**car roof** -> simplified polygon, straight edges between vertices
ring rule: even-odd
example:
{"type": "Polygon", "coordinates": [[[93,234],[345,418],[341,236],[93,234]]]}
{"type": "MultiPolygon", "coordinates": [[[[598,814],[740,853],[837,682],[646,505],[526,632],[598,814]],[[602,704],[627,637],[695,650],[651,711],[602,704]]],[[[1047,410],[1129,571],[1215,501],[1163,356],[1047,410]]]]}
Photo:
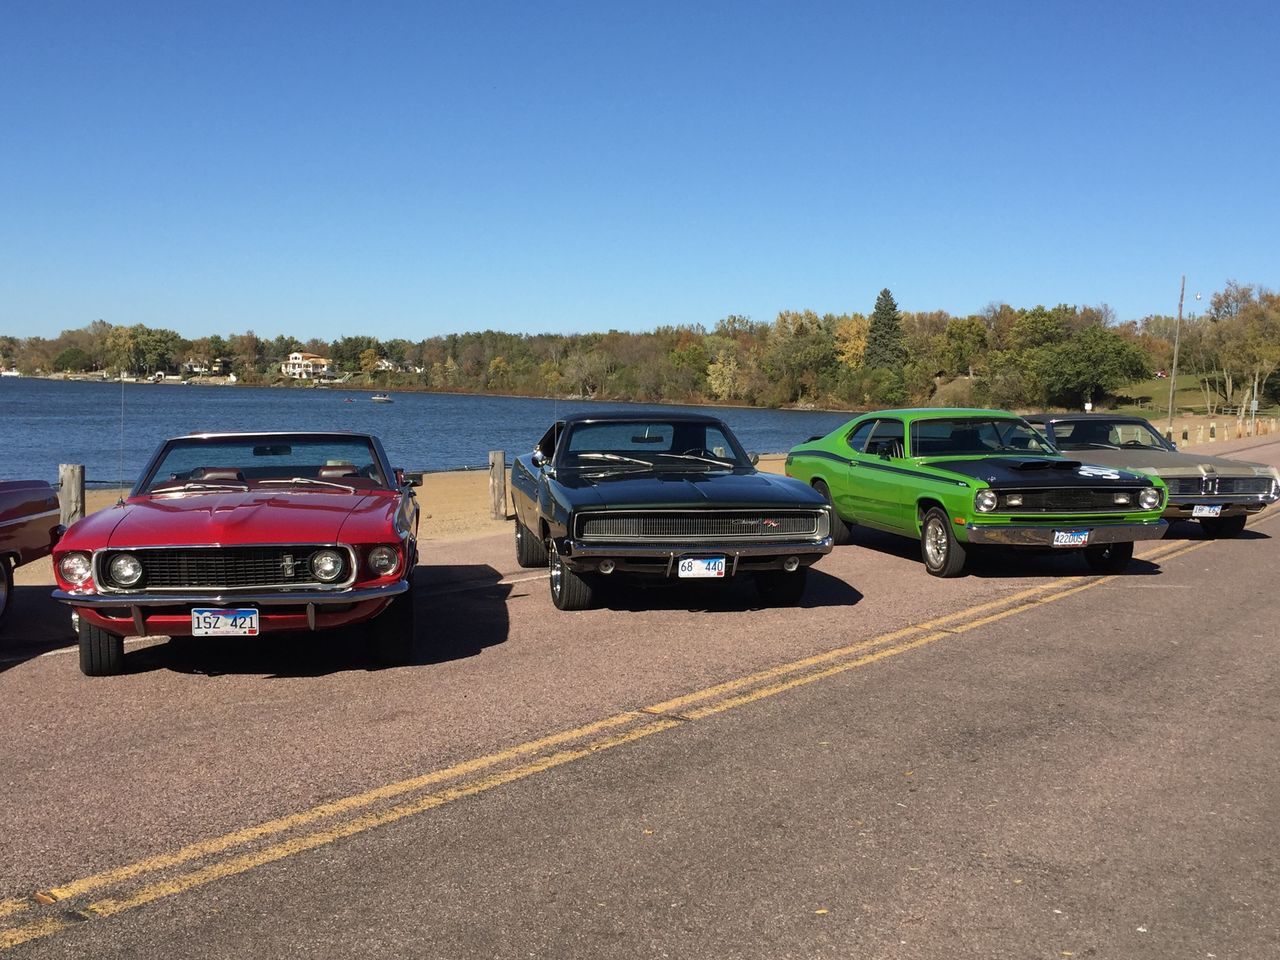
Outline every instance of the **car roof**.
{"type": "Polygon", "coordinates": [[[359,439],[371,440],[373,435],[351,431],[299,431],[288,431],[219,432],[207,432],[195,433],[169,438],[175,440],[200,439],[227,439],[244,438],[289,437],[359,439]]]}
{"type": "Polygon", "coordinates": [[[594,413],[581,413],[562,418],[561,422],[567,426],[577,424],[595,422],[620,422],[657,420],[662,421],[721,424],[720,419],[709,415],[682,411],[676,412],[660,410],[639,410],[635,411],[613,410],[594,413]]]}
{"type": "Polygon", "coordinates": [[[1115,421],[1131,423],[1150,423],[1147,419],[1136,415],[1128,414],[1082,413],[1042,413],[1025,415],[1024,419],[1036,423],[1050,423],[1062,421],[1083,421],[1092,420],[1115,421]]]}
{"type": "Polygon", "coordinates": [[[915,418],[993,417],[1016,419],[1021,419],[1021,415],[1007,411],[979,408],[900,408],[875,411],[871,411],[858,415],[859,419],[875,416],[891,416],[915,418]]]}

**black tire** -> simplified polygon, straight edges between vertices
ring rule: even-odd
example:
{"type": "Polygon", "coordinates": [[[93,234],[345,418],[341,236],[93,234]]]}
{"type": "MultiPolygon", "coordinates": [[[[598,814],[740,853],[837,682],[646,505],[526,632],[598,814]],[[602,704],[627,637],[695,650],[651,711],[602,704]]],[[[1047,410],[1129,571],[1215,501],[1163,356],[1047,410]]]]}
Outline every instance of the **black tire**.
{"type": "Polygon", "coordinates": [[[825,481],[819,479],[813,482],[813,488],[826,499],[831,508],[831,534],[834,545],[849,545],[852,541],[852,535],[849,525],[837,514],[831,492],[825,481]]]}
{"type": "Polygon", "coordinates": [[[1096,572],[1112,574],[1121,572],[1127,567],[1133,556],[1134,544],[1130,542],[1104,544],[1092,547],[1086,547],[1083,552],[1086,563],[1096,572]]]}
{"type": "Polygon", "coordinates": [[[963,572],[967,558],[965,546],[956,539],[947,513],[938,507],[933,507],[926,512],[922,521],[921,540],[921,554],[928,574],[942,578],[956,578],[963,572]]]}
{"type": "Polygon", "coordinates": [[[756,574],[755,581],[758,594],[762,603],[767,606],[781,607],[798,605],[802,599],[806,589],[808,569],[803,566],[792,572],[776,571],[756,574]]]}
{"type": "Polygon", "coordinates": [[[86,676],[95,677],[119,675],[123,670],[123,637],[104,630],[88,622],[85,618],[81,617],[78,622],[78,635],[81,672],[86,676]]]}
{"type": "Polygon", "coordinates": [[[589,578],[580,575],[569,569],[562,561],[553,541],[548,552],[548,560],[551,598],[556,608],[565,611],[587,610],[595,604],[595,587],[589,578]]]}
{"type": "Polygon", "coordinates": [[[13,582],[12,567],[8,558],[0,557],[0,621],[2,621],[7,611],[11,601],[13,592],[13,582]]]}
{"type": "Polygon", "coordinates": [[[410,662],[414,653],[416,620],[415,613],[413,581],[411,577],[408,591],[394,598],[383,612],[370,622],[375,657],[380,664],[386,666],[404,665],[410,662]]]}
{"type": "Polygon", "coordinates": [[[1237,537],[1245,530],[1247,515],[1238,516],[1215,518],[1202,518],[1199,522],[1206,535],[1214,539],[1223,539],[1237,537]]]}
{"type": "Polygon", "coordinates": [[[545,543],[535,534],[526,527],[517,516],[515,523],[516,558],[521,567],[530,568],[545,567],[548,563],[548,555],[545,543]]]}

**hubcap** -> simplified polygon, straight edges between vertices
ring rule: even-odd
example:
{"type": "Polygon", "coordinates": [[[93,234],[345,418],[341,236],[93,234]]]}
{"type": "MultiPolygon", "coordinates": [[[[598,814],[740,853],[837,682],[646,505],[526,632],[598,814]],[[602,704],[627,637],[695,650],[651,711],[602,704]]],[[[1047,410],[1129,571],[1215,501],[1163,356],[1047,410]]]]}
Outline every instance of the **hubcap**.
{"type": "Polygon", "coordinates": [[[926,525],[924,540],[926,556],[930,566],[936,568],[941,567],[946,561],[948,547],[947,540],[947,533],[936,519],[930,519],[926,525]]]}

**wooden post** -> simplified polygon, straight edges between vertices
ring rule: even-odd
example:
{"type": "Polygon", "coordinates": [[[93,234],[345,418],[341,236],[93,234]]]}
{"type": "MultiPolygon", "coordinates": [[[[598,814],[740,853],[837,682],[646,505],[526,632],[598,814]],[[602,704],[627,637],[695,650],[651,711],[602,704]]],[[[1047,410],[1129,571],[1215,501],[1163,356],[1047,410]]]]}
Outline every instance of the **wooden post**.
{"type": "Polygon", "coordinates": [[[505,520],[507,516],[506,499],[506,473],[505,450],[489,451],[489,488],[491,500],[491,518],[497,520],[505,520]]]}
{"type": "Polygon", "coordinates": [[[67,527],[85,516],[85,497],[84,464],[59,464],[59,487],[60,523],[67,527]]]}
{"type": "Polygon", "coordinates": [[[1197,426],[1197,444],[1203,443],[1204,439],[1204,427],[1203,423],[1197,426]]]}
{"type": "Polygon", "coordinates": [[[1188,443],[1189,437],[1189,428],[1185,421],[1182,425],[1181,434],[1181,440],[1184,445],[1188,443]]]}
{"type": "Polygon", "coordinates": [[[1209,442],[1213,443],[1216,439],[1216,421],[1210,421],[1209,438],[1209,442]]]}

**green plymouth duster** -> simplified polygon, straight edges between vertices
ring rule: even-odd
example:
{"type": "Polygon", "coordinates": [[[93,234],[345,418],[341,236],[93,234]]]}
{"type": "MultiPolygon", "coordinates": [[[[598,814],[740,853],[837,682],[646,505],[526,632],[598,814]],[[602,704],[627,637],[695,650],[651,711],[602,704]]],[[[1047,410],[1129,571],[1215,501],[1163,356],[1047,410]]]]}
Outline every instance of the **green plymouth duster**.
{"type": "Polygon", "coordinates": [[[1081,550],[1089,566],[1103,573],[1122,570],[1132,558],[1134,541],[1162,538],[1168,526],[1161,516],[1167,495],[1163,482],[1154,477],[1063,457],[1028,423],[1013,413],[975,409],[903,409],[863,414],[828,434],[793,447],[786,460],[786,473],[813,486],[834,506],[833,535],[837,543],[849,541],[848,524],[862,525],[920,540],[925,567],[932,576],[951,577],[962,573],[970,544],[1081,550]]]}

